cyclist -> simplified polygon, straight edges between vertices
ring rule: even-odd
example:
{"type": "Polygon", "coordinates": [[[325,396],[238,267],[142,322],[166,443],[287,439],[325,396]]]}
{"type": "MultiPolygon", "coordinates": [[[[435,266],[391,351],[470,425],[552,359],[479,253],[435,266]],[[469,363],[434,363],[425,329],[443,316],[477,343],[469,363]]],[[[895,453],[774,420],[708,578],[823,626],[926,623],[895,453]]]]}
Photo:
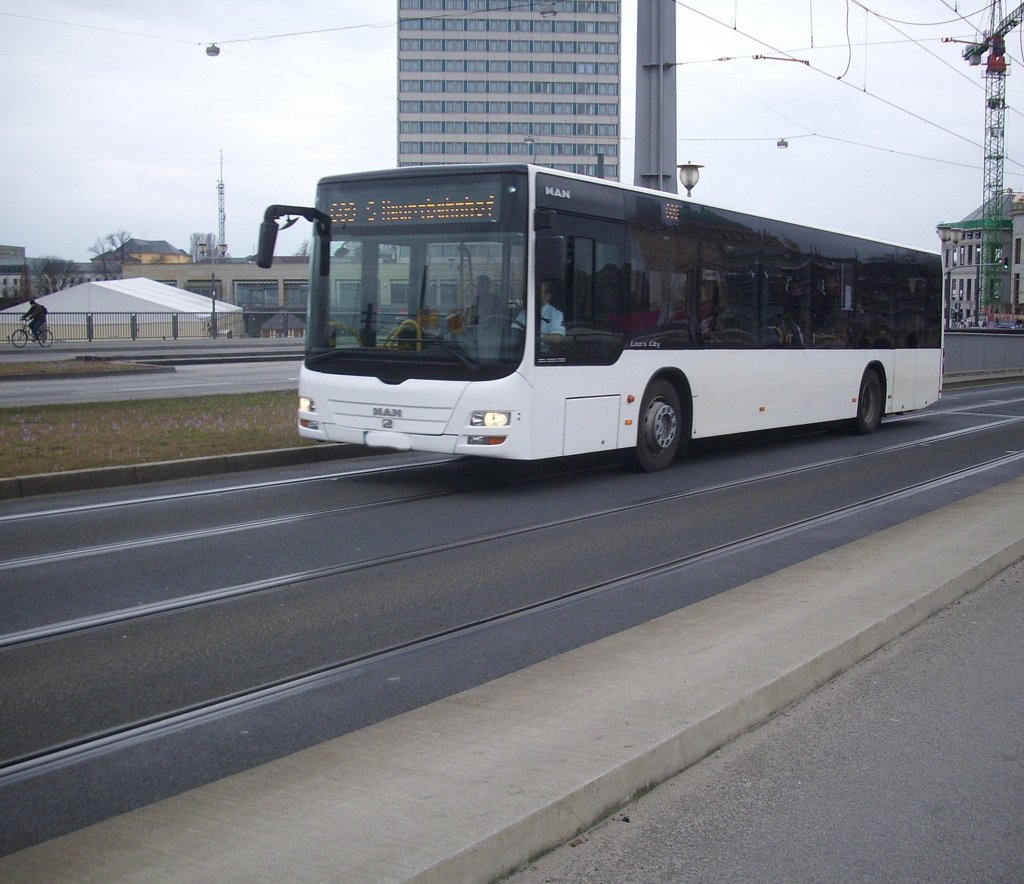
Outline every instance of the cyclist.
{"type": "Polygon", "coordinates": [[[28,320],[30,330],[35,341],[39,341],[40,335],[46,323],[47,308],[41,304],[37,302],[34,298],[30,298],[28,310],[20,317],[24,320],[28,320]]]}

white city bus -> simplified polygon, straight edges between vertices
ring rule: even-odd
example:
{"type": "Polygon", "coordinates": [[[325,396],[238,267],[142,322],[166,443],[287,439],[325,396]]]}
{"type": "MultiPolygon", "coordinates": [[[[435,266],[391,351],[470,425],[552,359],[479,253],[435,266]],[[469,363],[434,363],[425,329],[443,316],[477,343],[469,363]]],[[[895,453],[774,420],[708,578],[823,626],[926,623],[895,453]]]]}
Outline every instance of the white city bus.
{"type": "Polygon", "coordinates": [[[260,265],[269,267],[279,218],[299,214],[315,223],[305,359],[299,382],[298,432],[305,438],[398,449],[528,460],[618,449],[646,471],[666,468],[693,439],[795,425],[844,422],[853,432],[872,433],[884,415],[920,409],[939,399],[941,378],[941,276],[938,255],[704,205],[660,192],[524,165],[451,165],[326,177],[318,183],[316,207],[270,206],[261,229],[260,265]]]}

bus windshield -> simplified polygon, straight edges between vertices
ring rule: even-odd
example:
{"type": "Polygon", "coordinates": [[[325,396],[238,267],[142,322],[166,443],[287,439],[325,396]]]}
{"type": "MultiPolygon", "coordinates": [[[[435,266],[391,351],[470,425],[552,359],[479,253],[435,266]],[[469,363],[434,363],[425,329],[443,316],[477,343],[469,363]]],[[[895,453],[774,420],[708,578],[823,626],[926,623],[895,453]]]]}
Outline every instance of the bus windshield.
{"type": "Polygon", "coordinates": [[[307,366],[322,372],[380,376],[387,380],[496,378],[512,373],[522,360],[525,332],[521,319],[526,291],[526,230],[525,187],[517,187],[513,175],[435,177],[421,183],[334,179],[321,182],[318,205],[332,216],[329,275],[315,277],[311,288],[307,337],[307,366]]]}

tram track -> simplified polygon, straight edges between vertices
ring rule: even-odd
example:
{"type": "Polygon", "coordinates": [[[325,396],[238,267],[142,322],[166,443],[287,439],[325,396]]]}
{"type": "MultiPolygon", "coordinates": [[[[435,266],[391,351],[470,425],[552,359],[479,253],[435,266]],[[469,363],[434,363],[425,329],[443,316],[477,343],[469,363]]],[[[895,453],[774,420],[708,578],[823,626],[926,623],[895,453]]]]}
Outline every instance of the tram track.
{"type": "MultiPolygon", "coordinates": [[[[327,694],[347,697],[350,677],[366,684],[382,666],[412,667],[428,647],[445,658],[483,640],[472,633],[493,627],[503,634],[535,631],[549,614],[557,620],[608,605],[630,607],[648,596],[683,606],[702,597],[706,570],[754,573],[747,563],[776,561],[788,551],[850,529],[828,529],[815,540],[795,540],[803,533],[964,479],[966,488],[992,480],[971,477],[1017,465],[1023,458],[1017,427],[1024,415],[993,415],[999,402],[957,406],[971,410],[973,425],[895,432],[891,443],[852,451],[794,464],[792,454],[776,458],[775,468],[715,477],[726,464],[695,451],[694,471],[706,481],[676,487],[621,499],[626,476],[593,486],[550,481],[616,467],[587,460],[511,472],[537,498],[505,495],[505,519],[481,519],[493,500],[488,494],[470,506],[419,502],[482,492],[507,483],[506,470],[469,468],[463,460],[425,480],[412,478],[422,465],[390,465],[370,471],[399,477],[363,486],[347,505],[224,523],[238,533],[279,526],[298,518],[314,536],[403,523],[428,525],[451,510],[467,513],[460,530],[421,530],[417,542],[405,544],[402,532],[382,537],[374,556],[358,541],[332,561],[289,557],[297,568],[208,575],[208,582],[170,581],[189,591],[163,599],[133,599],[134,550],[155,545],[183,545],[224,532],[224,525],[164,533],[61,551],[49,562],[61,570],[34,570],[46,557],[24,556],[0,564],[9,574],[21,569],[22,627],[0,636],[6,678],[0,703],[29,724],[10,733],[0,765],[0,785],[159,737],[339,682],[327,694]],[[28,594],[40,580],[49,588],[64,569],[107,554],[112,560],[82,571],[70,589],[86,592],[75,618],[52,617],[65,607],[59,585],[44,605],[28,594]],[[316,524],[339,511],[390,507],[415,503],[417,507],[396,517],[316,524]],[[118,593],[92,592],[89,574],[124,576],[118,593]],[[586,507],[552,506],[567,490],[585,488],[586,507]],[[498,585],[480,578],[502,562],[498,585]],[[747,518],[748,501],[763,510],[754,521],[747,518]],[[660,580],[692,567],[694,577],[660,580]],[[129,605],[100,605],[109,595],[129,605]],[[60,671],[74,659],[70,682],[60,671]],[[754,502],[779,501],[769,511],[754,502]]],[[[761,461],[741,439],[736,450],[749,466],[761,461]]],[[[150,575],[172,558],[140,559],[150,575]]],[[[887,508],[852,525],[892,518],[887,508]]],[[[268,543],[258,534],[242,548],[257,550],[268,543]]],[[[195,509],[202,518],[239,507],[195,509]]],[[[332,487],[302,497],[322,503],[332,487]]],[[[279,508],[295,503],[288,497],[272,499],[279,508]]],[[[300,477],[302,483],[326,481],[322,475],[300,477]]],[[[162,521],[192,514],[173,510],[162,521]]],[[[897,504],[897,513],[923,504],[897,504]]],[[[279,559],[261,556],[264,568],[279,559]]],[[[76,528],[68,538],[89,536],[76,528]]]]}
{"type": "MultiPolygon", "coordinates": [[[[272,591],[293,588],[306,583],[471,548],[583,522],[612,517],[673,502],[687,500],[852,463],[867,458],[896,453],[1024,421],[1024,417],[1014,416],[1004,419],[847,455],[767,472],[559,518],[477,534],[457,540],[349,562],[327,565],[217,588],[0,634],[0,649],[81,632],[272,591]]],[[[182,532],[0,561],[0,571],[37,566],[135,550],[170,543],[178,543],[236,532],[263,529],[307,519],[458,495],[465,490],[447,490],[356,504],[348,506],[182,532]]]]}
{"type": "Polygon", "coordinates": [[[110,510],[151,505],[163,505],[177,501],[200,499],[217,495],[251,492],[263,492],[273,489],[335,480],[413,471],[433,467],[450,462],[451,457],[412,464],[389,465],[348,469],[341,471],[280,479],[234,484],[219,484],[214,487],[136,497],[36,510],[29,510],[0,516],[0,524],[36,519],[98,513],[110,510]]]}
{"type": "MultiPolygon", "coordinates": [[[[538,615],[609,592],[627,590],[654,577],[671,574],[790,537],[893,502],[1024,460],[1024,451],[1017,451],[855,502],[694,552],[630,571],[529,603],[440,629],[371,652],[336,661],[235,692],[112,727],[0,761],[0,788],[12,785],[175,732],[351,677],[386,660],[521,618],[538,615]]],[[[530,526],[529,532],[551,526],[530,526]]],[[[413,551],[407,556],[422,555],[426,551],[413,551]]],[[[357,567],[368,567],[367,563],[353,563],[357,567]]]]}

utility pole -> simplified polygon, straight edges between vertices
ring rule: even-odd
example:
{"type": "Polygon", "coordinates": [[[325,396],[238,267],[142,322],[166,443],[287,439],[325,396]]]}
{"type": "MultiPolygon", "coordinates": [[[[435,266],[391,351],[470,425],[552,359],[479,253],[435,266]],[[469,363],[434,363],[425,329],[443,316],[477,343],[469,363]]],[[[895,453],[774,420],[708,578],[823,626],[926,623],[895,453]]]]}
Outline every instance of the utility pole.
{"type": "Polygon", "coordinates": [[[676,156],[675,5],[674,0],[638,0],[635,139],[634,181],[636,185],[676,194],[676,156]]]}

